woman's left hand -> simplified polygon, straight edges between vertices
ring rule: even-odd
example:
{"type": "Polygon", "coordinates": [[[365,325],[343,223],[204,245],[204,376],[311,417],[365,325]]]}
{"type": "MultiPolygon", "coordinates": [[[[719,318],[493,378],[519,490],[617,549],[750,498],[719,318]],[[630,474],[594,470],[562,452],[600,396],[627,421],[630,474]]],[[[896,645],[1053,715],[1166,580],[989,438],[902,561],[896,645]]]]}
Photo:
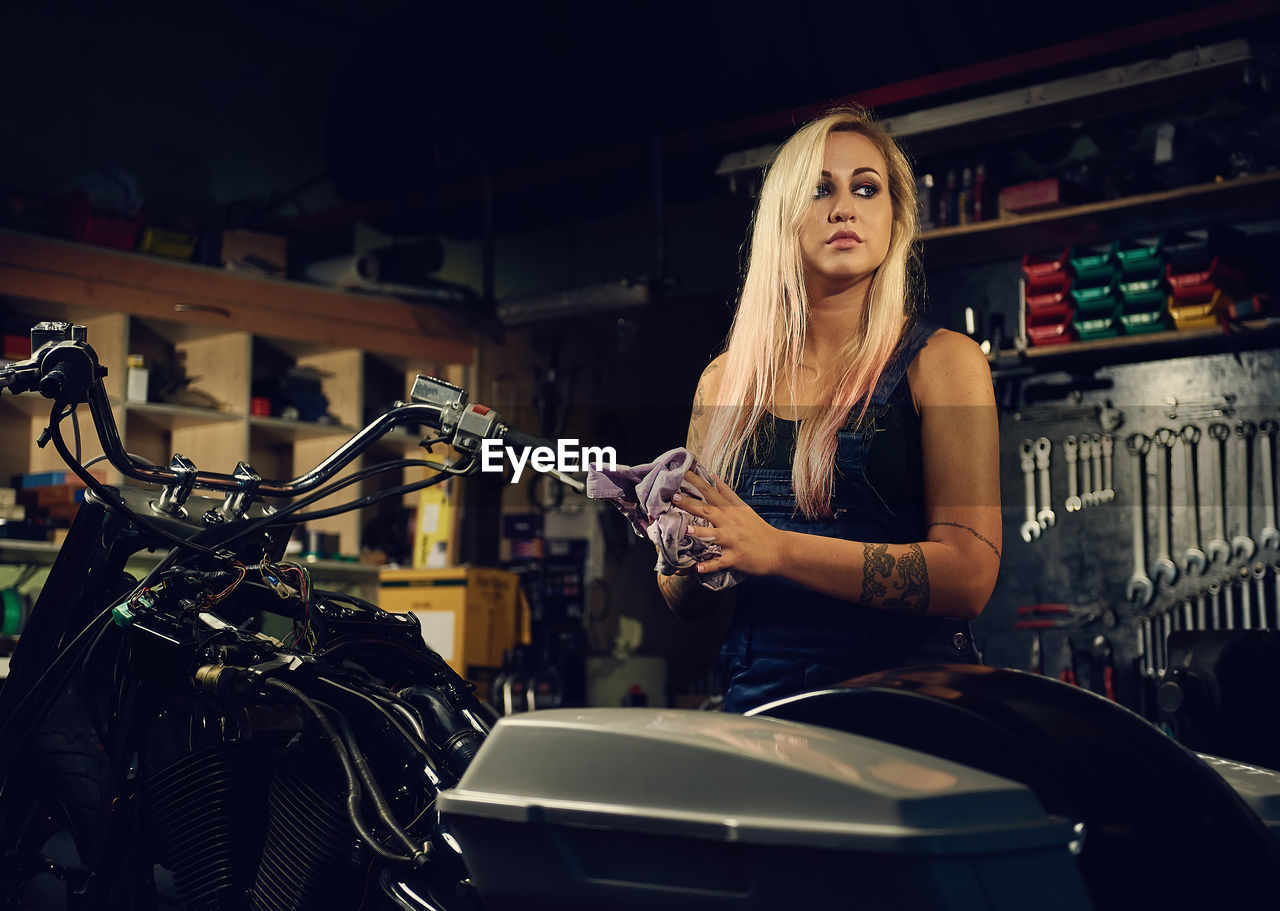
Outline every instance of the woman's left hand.
{"type": "Polygon", "coordinates": [[[695,471],[688,471],[684,477],[704,499],[678,494],[673,499],[674,503],[691,514],[707,520],[711,527],[689,526],[690,534],[709,539],[721,548],[721,556],[697,563],[698,573],[709,573],[733,569],[752,575],[766,575],[775,573],[779,565],[783,533],[766,522],[730,488],[717,478],[715,486],[699,477],[695,471]]]}

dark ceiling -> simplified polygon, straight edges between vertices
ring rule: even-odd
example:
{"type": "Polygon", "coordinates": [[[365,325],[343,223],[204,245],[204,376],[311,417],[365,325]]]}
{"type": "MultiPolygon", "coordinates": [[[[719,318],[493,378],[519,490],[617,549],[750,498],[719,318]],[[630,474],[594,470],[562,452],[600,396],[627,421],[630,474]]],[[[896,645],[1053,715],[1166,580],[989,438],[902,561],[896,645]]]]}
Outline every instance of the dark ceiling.
{"type": "MultiPolygon", "coordinates": [[[[586,214],[617,196],[647,193],[649,158],[644,150],[654,134],[688,139],[666,163],[667,191],[676,197],[704,192],[716,160],[726,152],[776,139],[790,127],[789,112],[880,87],[1158,21],[1145,48],[1140,28],[1130,35],[1120,56],[1133,61],[1135,53],[1168,54],[1195,40],[1169,20],[1207,21],[1200,12],[1214,4],[1144,0],[1078,0],[1068,5],[995,0],[901,0],[880,4],[816,0],[782,3],[757,0],[583,4],[530,4],[505,1],[467,4],[393,4],[359,16],[359,36],[331,94],[326,150],[331,176],[343,201],[373,220],[394,221],[394,211],[460,198],[463,205],[436,211],[444,229],[476,230],[475,178],[487,169],[508,192],[507,227],[518,228],[558,212],[586,214]],[[713,132],[706,128],[782,113],[753,137],[751,128],[713,132]],[[560,171],[584,176],[569,190],[552,187],[560,171]],[[347,113],[359,109],[366,129],[351,131],[347,113]]],[[[947,92],[941,84],[917,106],[996,87],[990,80],[947,92]]],[[[1274,3],[1222,4],[1228,20],[1274,3]]],[[[1041,64],[1033,79],[1047,78],[1072,66],[1041,64]]],[[[278,14],[312,15],[299,3],[275,5],[278,14]]],[[[1110,62],[1100,46],[1086,65],[1096,69],[1110,62]]],[[[341,4],[331,5],[328,27],[342,22],[341,4]]]]}
{"type": "MultiPolygon", "coordinates": [[[[649,193],[653,137],[662,137],[665,190],[675,202],[712,191],[714,165],[724,153],[777,140],[808,110],[837,98],[864,97],[882,87],[1023,54],[1003,78],[937,79],[927,92],[901,98],[899,109],[927,105],[1077,71],[1169,53],[1220,33],[1276,20],[1280,0],[1231,0],[1216,4],[1176,0],[1075,0],[1070,4],[1027,3],[1023,0],[902,0],[879,4],[816,0],[708,0],[539,4],[506,0],[434,3],[417,0],[237,0],[185,5],[143,0],[112,7],[85,5],[83,16],[13,3],[0,16],[16,44],[0,91],[26,142],[57,133],[65,146],[22,161],[0,150],[0,160],[44,172],[28,185],[47,191],[57,170],[65,178],[114,150],[106,133],[163,131],[173,110],[173,144],[188,144],[187,160],[208,159],[211,145],[222,143],[215,170],[236,161],[237,190],[262,169],[265,195],[279,202],[291,188],[328,177],[338,202],[324,212],[279,205],[259,210],[257,223],[287,229],[364,220],[385,228],[473,235],[479,230],[480,176],[489,174],[500,199],[505,231],[606,210],[649,193]],[[101,99],[113,77],[112,102],[125,94],[162,101],[115,116],[101,99]],[[83,119],[83,149],[66,150],[67,120],[83,119]],[[1070,61],[1036,54],[1082,38],[1070,61]],[[1123,47],[1091,46],[1092,37],[1127,30],[1123,47]],[[201,109],[216,114],[216,132],[188,128],[201,109]],[[288,145],[267,131],[308,137],[288,145]]],[[[3,173],[0,180],[22,188],[26,174],[3,173]]],[[[893,113],[893,101],[880,100],[877,111],[893,113]]]]}

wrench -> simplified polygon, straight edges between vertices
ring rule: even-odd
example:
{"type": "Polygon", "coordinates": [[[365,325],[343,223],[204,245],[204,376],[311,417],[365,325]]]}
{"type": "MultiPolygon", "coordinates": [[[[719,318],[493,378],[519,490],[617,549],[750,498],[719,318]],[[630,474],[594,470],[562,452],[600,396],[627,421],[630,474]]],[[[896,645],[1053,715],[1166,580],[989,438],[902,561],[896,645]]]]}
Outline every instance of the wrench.
{"type": "Polygon", "coordinates": [[[1198,575],[1206,571],[1209,561],[1207,554],[1201,549],[1202,533],[1199,504],[1199,484],[1197,456],[1196,450],[1201,436],[1200,428],[1192,423],[1181,427],[1180,437],[1183,443],[1184,463],[1184,485],[1185,503],[1191,518],[1191,542],[1184,552],[1183,559],[1183,569],[1189,575],[1198,575]]]}
{"type": "Polygon", "coordinates": [[[1063,451],[1067,469],[1068,495],[1064,504],[1067,512],[1079,511],[1082,507],[1082,501],[1078,494],[1077,473],[1077,449],[1078,443],[1075,435],[1067,435],[1063,441],[1063,451]]]}
{"type": "Polygon", "coordinates": [[[1156,447],[1156,495],[1153,507],[1157,530],[1157,552],[1152,570],[1153,581],[1158,585],[1162,580],[1172,585],[1178,577],[1178,570],[1170,555],[1170,531],[1172,523],[1172,515],[1169,502],[1169,468],[1171,445],[1176,436],[1170,428],[1159,428],[1152,439],[1156,447]]]}
{"type": "Polygon", "coordinates": [[[1273,593],[1274,595],[1273,602],[1275,606],[1277,628],[1280,628],[1280,562],[1271,564],[1271,570],[1274,589],[1273,593]]]}
{"type": "Polygon", "coordinates": [[[1162,678],[1167,671],[1168,655],[1168,640],[1171,630],[1171,623],[1170,612],[1168,606],[1159,614],[1159,637],[1158,646],[1159,658],[1158,673],[1162,678]]]}
{"type": "Polygon", "coordinates": [[[1251,571],[1252,583],[1256,589],[1255,594],[1257,602],[1258,628],[1263,629],[1270,629],[1267,613],[1265,588],[1263,584],[1267,568],[1265,563],[1260,561],[1255,563],[1251,571]]]}
{"type": "Polygon", "coordinates": [[[1100,493],[1100,502],[1112,502],[1115,497],[1112,474],[1113,439],[1110,434],[1104,434],[1101,438],[1102,472],[1102,489],[1100,493]]]}
{"type": "Polygon", "coordinates": [[[1035,485],[1033,443],[1031,439],[1023,439],[1020,448],[1020,467],[1024,475],[1025,509],[1025,519],[1020,528],[1021,537],[1028,543],[1040,537],[1041,527],[1036,518],[1035,485]]]}
{"type": "Polygon", "coordinates": [[[1133,467],[1131,493],[1133,500],[1133,535],[1134,569],[1126,588],[1126,600],[1139,606],[1145,606],[1150,603],[1155,591],[1154,582],[1145,574],[1145,512],[1144,508],[1145,490],[1145,456],[1152,442],[1144,434],[1136,433],[1128,437],[1126,444],[1132,458],[1133,467]]]}
{"type": "Polygon", "coordinates": [[[1212,580],[1207,587],[1210,598],[1211,608],[1211,628],[1215,630],[1223,628],[1221,612],[1221,593],[1222,587],[1220,581],[1212,580]]]}
{"type": "Polygon", "coordinates": [[[1094,506],[1104,501],[1103,493],[1102,470],[1101,455],[1102,457],[1101,438],[1099,433],[1092,433],[1090,437],[1091,446],[1090,453],[1093,471],[1093,482],[1092,499],[1094,506]]]}
{"type": "Polygon", "coordinates": [[[1210,518],[1217,522],[1213,537],[1207,543],[1207,553],[1211,562],[1216,562],[1220,556],[1225,563],[1231,559],[1231,547],[1225,539],[1227,528],[1226,506],[1224,493],[1225,479],[1225,442],[1230,434],[1229,426],[1222,423],[1213,423],[1208,426],[1208,434],[1217,445],[1209,447],[1214,467],[1211,473],[1211,482],[1208,493],[1208,503],[1210,518]]]}
{"type": "Polygon", "coordinates": [[[1078,458],[1081,474],[1080,494],[1083,506],[1094,505],[1093,492],[1093,485],[1091,467],[1092,443],[1090,434],[1084,434],[1079,437],[1079,445],[1078,458]]]}
{"type": "Polygon", "coordinates": [[[1256,553],[1256,544],[1249,534],[1251,530],[1251,474],[1249,470],[1251,458],[1251,442],[1257,431],[1257,426],[1254,422],[1245,420],[1238,423],[1235,428],[1235,435],[1241,439],[1241,445],[1237,449],[1239,475],[1243,489],[1243,511],[1239,526],[1232,529],[1239,533],[1232,535],[1231,544],[1234,558],[1241,561],[1249,561],[1256,553]]]}
{"type": "Polygon", "coordinates": [[[1241,566],[1239,573],[1241,587],[1242,629],[1252,629],[1252,593],[1251,570],[1249,566],[1241,566]]]}
{"type": "Polygon", "coordinates": [[[1263,477],[1263,488],[1264,526],[1261,531],[1260,542],[1264,548],[1280,549],[1280,530],[1277,526],[1277,519],[1275,497],[1275,475],[1276,471],[1275,448],[1275,435],[1280,426],[1275,420],[1268,419],[1262,422],[1259,427],[1264,466],[1262,467],[1263,477]]]}
{"type": "Polygon", "coordinates": [[[1149,678],[1156,676],[1156,631],[1152,629],[1151,618],[1144,616],[1138,624],[1138,655],[1142,662],[1142,676],[1149,678]]]}
{"type": "Polygon", "coordinates": [[[1233,582],[1233,578],[1229,575],[1222,578],[1222,586],[1224,606],[1224,628],[1228,630],[1235,630],[1235,616],[1233,582]]]}
{"type": "Polygon", "coordinates": [[[1202,591],[1196,594],[1196,614],[1195,629],[1202,631],[1209,629],[1207,621],[1206,603],[1207,599],[1205,593],[1202,591]]]}
{"type": "Polygon", "coordinates": [[[1036,519],[1043,529],[1054,526],[1056,521],[1056,515],[1052,508],[1049,468],[1052,445],[1048,438],[1041,436],[1035,442],[1034,447],[1035,463],[1038,475],[1040,498],[1043,504],[1042,508],[1036,513],[1036,519]]]}

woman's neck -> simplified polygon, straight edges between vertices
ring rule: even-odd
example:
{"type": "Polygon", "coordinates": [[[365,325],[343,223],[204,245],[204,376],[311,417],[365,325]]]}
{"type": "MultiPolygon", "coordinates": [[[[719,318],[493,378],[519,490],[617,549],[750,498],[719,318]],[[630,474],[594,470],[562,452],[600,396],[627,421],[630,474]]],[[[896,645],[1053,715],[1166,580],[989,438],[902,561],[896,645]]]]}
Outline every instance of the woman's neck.
{"type": "Polygon", "coordinates": [[[809,288],[803,358],[805,365],[825,374],[826,368],[853,337],[860,333],[870,282],[869,278],[839,289],[824,292],[811,284],[809,288]]]}

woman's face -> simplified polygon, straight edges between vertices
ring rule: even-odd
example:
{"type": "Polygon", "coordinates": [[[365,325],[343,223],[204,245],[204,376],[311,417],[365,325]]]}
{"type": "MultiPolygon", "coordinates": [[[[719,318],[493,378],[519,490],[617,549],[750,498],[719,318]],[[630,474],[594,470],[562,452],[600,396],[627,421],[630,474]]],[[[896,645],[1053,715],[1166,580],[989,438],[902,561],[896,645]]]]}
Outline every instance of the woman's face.
{"type": "Polygon", "coordinates": [[[812,291],[834,293],[846,286],[868,280],[886,257],[892,232],[893,210],[888,184],[888,169],[883,155],[873,141],[857,132],[831,132],[826,139],[822,173],[799,231],[799,241],[806,279],[812,291]]]}

